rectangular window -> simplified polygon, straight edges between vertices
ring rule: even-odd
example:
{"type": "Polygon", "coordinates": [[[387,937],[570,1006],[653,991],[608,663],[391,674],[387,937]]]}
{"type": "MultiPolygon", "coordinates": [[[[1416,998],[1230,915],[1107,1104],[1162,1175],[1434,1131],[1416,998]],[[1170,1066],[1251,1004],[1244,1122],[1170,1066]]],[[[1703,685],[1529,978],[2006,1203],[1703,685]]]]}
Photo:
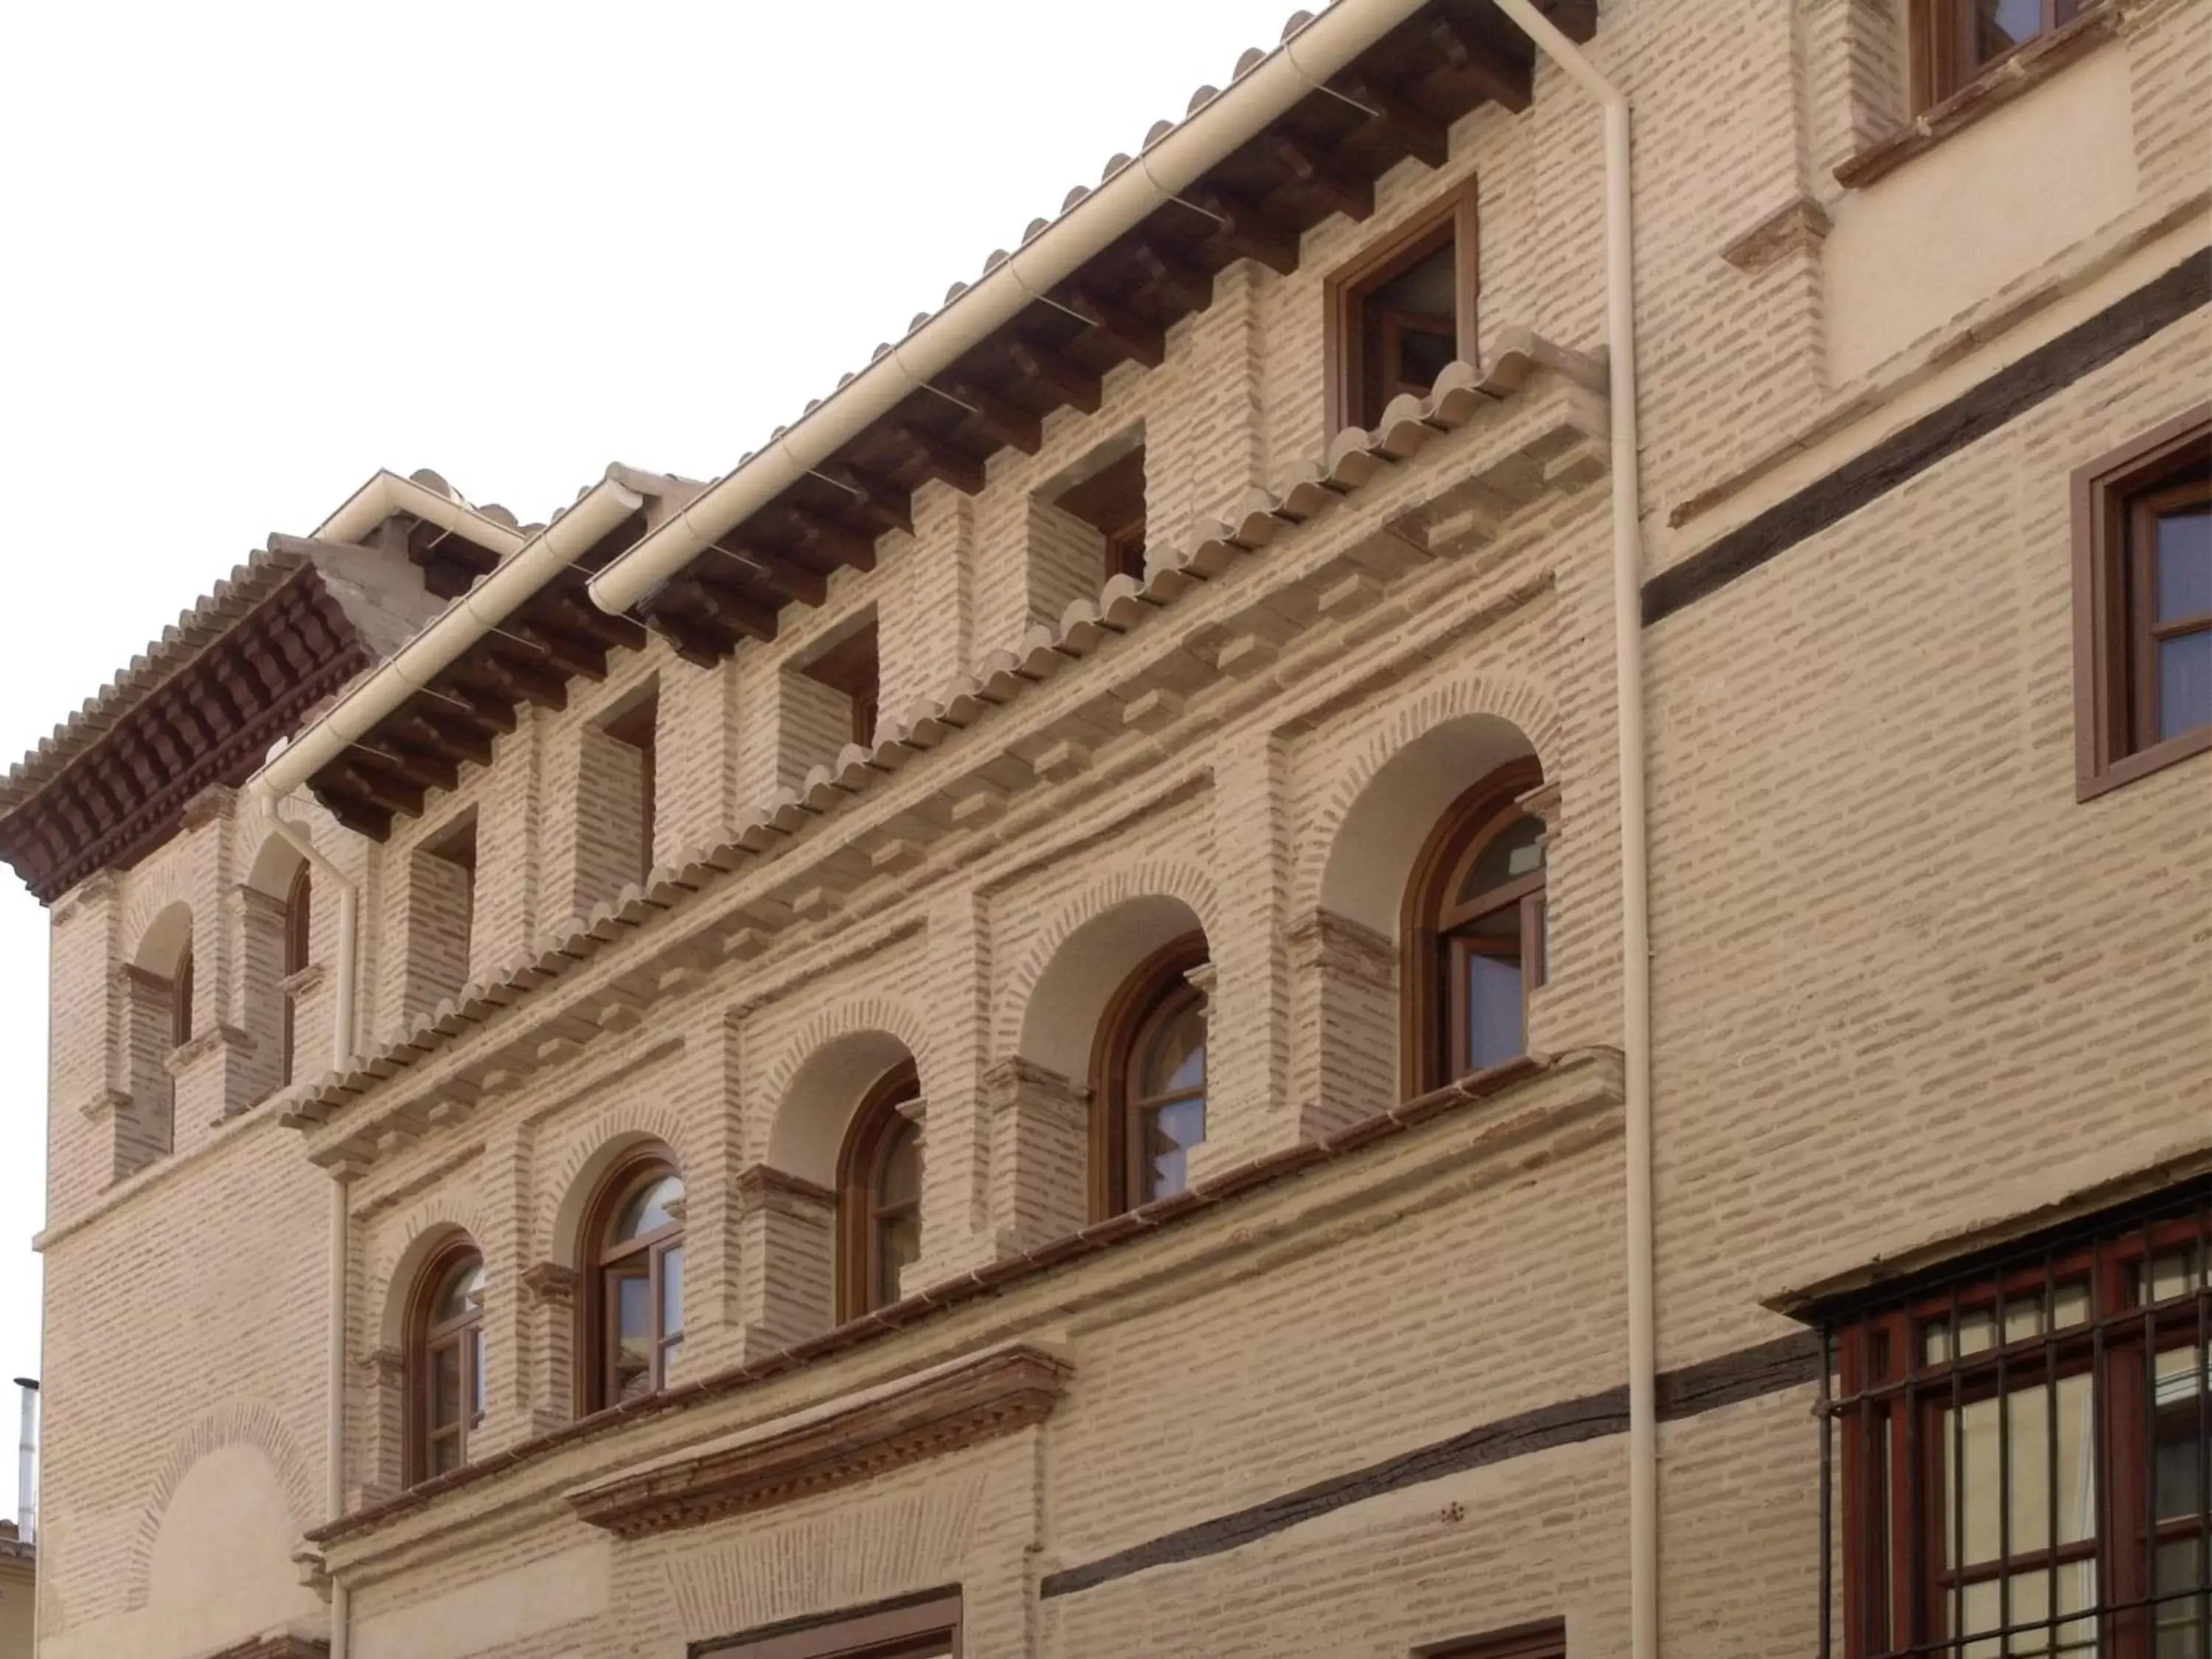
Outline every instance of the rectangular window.
{"type": "Polygon", "coordinates": [[[1064,490],[1053,504],[1096,532],[1103,543],[1099,550],[1098,586],[1119,574],[1140,580],[1144,578],[1146,530],[1146,453],[1141,444],[1064,490]]]}
{"type": "Polygon", "coordinates": [[[2212,746],[2212,405],[2208,404],[2077,471],[2074,476],[2078,793],[2084,799],[2212,746]]]}
{"type": "Polygon", "coordinates": [[[599,724],[605,742],[604,749],[587,744],[580,763],[579,823],[591,826],[606,843],[600,854],[607,866],[607,891],[592,896],[611,896],[626,882],[645,883],[653,867],[655,831],[657,681],[631,695],[599,724]]]}
{"type": "Polygon", "coordinates": [[[1823,1616],[1853,1659],[1990,1659],[2069,1654],[2101,1659],[2187,1659],[2212,1640],[2212,1540],[2206,1514],[2212,1487],[2212,1183],[2200,1182],[2155,1207],[2020,1246],[1945,1279],[1893,1293],[1829,1327],[1838,1389],[1826,1405],[1824,1456],[1839,1461],[1831,1516],[1843,1529],[1841,1607],[1832,1592],[1823,1616]]]}
{"type": "Polygon", "coordinates": [[[473,904],[477,859],[477,815],[472,808],[418,846],[409,862],[403,1011],[410,1018],[432,1012],[442,1000],[456,996],[468,983],[473,931],[473,904]]]}
{"type": "Polygon", "coordinates": [[[1470,182],[1334,275],[1326,285],[1326,358],[1331,429],[1376,427],[1391,400],[1400,395],[1425,396],[1448,362],[1474,360],[1477,286],[1475,186],[1470,182]]]}
{"type": "Polygon", "coordinates": [[[961,1659],[961,1596],[957,1591],[938,1592],[833,1618],[793,1621],[769,1630],[702,1644],[695,1650],[700,1659],[961,1659]]]}
{"type": "Polygon", "coordinates": [[[1416,1659],[1566,1659],[1567,1650],[1564,1622],[1557,1620],[1473,1638],[1459,1640],[1416,1650],[1416,1659]]]}
{"type": "Polygon", "coordinates": [[[1915,10],[1912,49],[1915,108],[1917,112],[1942,102],[1993,70],[2021,48],[2061,28],[2097,3],[2097,0],[1919,0],[1915,10]]]}
{"type": "Polygon", "coordinates": [[[805,678],[841,695],[845,701],[845,727],[838,740],[870,747],[877,721],[880,691],[880,665],[878,625],[872,613],[864,625],[836,641],[801,667],[805,678]]]}

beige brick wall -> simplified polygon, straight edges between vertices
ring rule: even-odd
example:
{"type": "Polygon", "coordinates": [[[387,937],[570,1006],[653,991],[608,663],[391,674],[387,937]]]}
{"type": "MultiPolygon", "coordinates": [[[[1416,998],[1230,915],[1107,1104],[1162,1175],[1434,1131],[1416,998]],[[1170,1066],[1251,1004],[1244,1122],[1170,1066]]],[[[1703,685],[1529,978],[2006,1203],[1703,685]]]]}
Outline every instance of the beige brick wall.
{"type": "MultiPolygon", "coordinates": [[[[583,1209],[623,1152],[670,1148],[688,1183],[685,1376],[702,1376],[814,1334],[829,1322],[827,1218],[793,1181],[827,1185],[852,1111],[884,1070],[915,1062],[924,1099],[924,1252],[914,1291],[1036,1248],[1084,1218],[1085,1094],[1098,1017],[1126,973],[1190,927],[1209,941],[1209,1134],[1200,1176],[1333,1132],[1398,1097],[1398,910],[1417,849],[1446,804],[1503,761],[1533,755],[1556,790],[1546,817],[1550,979],[1529,1012],[1531,1047],[1609,1050],[1621,1042],[1617,759],[1607,488],[1575,434],[1601,428],[1591,394],[1553,370],[1311,522],[1001,698],[965,677],[1004,670],[1032,629],[1097,596],[1039,494],[1140,428],[1147,451],[1148,540],[1188,550],[1251,489],[1301,477],[1322,441],[1322,288],[1331,269],[1469,176],[1481,218],[1481,355],[1514,325],[1594,352],[1603,344],[1598,122],[1548,68],[1523,113],[1486,108],[1458,125],[1444,168],[1398,167],[1365,225],[1334,218],[1310,232],[1298,272],[1225,271],[1166,362],[994,460],[975,498],[926,485],[872,570],[833,577],[779,637],[712,670],[653,643],[510,735],[373,845],[301,812],[363,894],[357,1050],[566,942],[544,983],[404,1064],[304,1139],[278,1121],[270,896],[283,892],[261,809],[219,796],[128,871],[103,872],[55,907],[48,1232],[47,1648],[60,1658],[191,1659],[253,1629],[324,1627],[322,1604],[292,1582],[296,1534],[321,1517],[327,1176],[308,1157],[349,1165],[345,1498],[389,1495],[401,1479],[395,1355],[416,1274],[465,1232],[484,1253],[491,1401],[479,1455],[524,1447],[573,1412],[583,1209]],[[832,696],[797,671],[872,612],[887,720],[967,691],[971,729],[818,815],[795,798],[846,739],[832,696]],[[636,878],[636,755],[604,724],[649,684],[657,699],[653,860],[672,870],[783,801],[773,854],[601,949],[575,937],[636,878]],[[1482,478],[1516,510],[1495,538],[1429,556],[1383,532],[1482,478]],[[199,988],[194,1042],[171,1054],[149,1005],[187,930],[199,988]],[[425,846],[465,814],[478,826],[466,932],[425,846]]],[[[696,1413],[626,1424],[443,1496],[336,1552],[356,1592],[357,1656],[673,1659],[683,1644],[954,1581],[987,1655],[1407,1654],[1414,1644],[1560,1614],[1582,1656],[1622,1651],[1626,1445],[1618,1435],[1462,1469],[1350,1503],[1233,1549],[1045,1597],[1051,1574],[1446,1438],[1473,1425],[1599,1393],[1621,1380],[1623,1243],[1614,1109],[1481,1140],[1559,1079],[696,1413]],[[1042,1427],[752,1517],[611,1542],[573,1518],[562,1492],[690,1440],[805,1408],[988,1340],[1047,1340],[1073,1357],[1070,1395],[1042,1427]]],[[[2212,776],[2200,759],[2087,803],[2075,800],[2068,471],[2202,398],[2212,352],[2203,311],[1648,632],[1661,1364],[1728,1354],[1789,1328],[1761,1302],[1799,1285],[2207,1146],[2212,776]]],[[[1899,118],[1899,9],[1891,0],[1618,0],[1592,55],[1635,101],[1645,522],[1652,569],[1667,568],[2212,238],[2203,207],[2212,46],[2206,0],[2124,7],[2118,36],[2002,115],[1866,190],[1845,191],[1835,164],[1899,118]],[[2124,99],[2100,152],[2051,187],[2064,246],[1963,248],[1941,274],[1963,297],[1880,296],[1882,239],[1913,227],[1912,192],[1970,182],[1996,120],[2124,99]],[[1796,209],[1831,233],[1731,264],[1724,252],[1796,209]]],[[[1720,1659],[1810,1651],[1816,1609],[1815,1443],[1802,1388],[1668,1425],[1661,1437],[1668,1652],[1720,1659]]],[[[335,896],[319,884],[296,1075],[319,1077],[331,1048],[335,896]]]]}

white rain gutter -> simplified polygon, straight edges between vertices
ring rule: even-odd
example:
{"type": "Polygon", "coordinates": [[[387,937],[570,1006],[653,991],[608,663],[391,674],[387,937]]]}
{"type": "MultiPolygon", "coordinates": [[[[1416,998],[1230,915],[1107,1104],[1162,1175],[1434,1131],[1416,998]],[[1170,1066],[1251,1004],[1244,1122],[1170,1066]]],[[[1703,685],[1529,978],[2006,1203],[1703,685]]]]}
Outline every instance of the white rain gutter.
{"type": "MultiPolygon", "coordinates": [[[[339,757],[508,617],[556,574],[644,506],[642,497],[610,475],[594,486],[552,524],[525,540],[502,562],[263,767],[252,782],[273,799],[287,796],[339,757]]],[[[365,490],[317,532],[319,539],[345,540],[344,531],[363,535],[376,521],[366,508],[351,517],[365,490]]],[[[415,514],[416,507],[404,502],[394,509],[415,514]]]]}
{"type": "Polygon", "coordinates": [[[1649,871],[1641,583],[1643,575],[1636,360],[1630,112],[1626,98],[1529,0],[1492,2],[1603,111],[1616,712],[1620,824],[1625,1075],[1627,1349],[1629,1404],[1630,1659],[1659,1659],[1657,1493],[1649,871]]]}
{"type": "Polygon", "coordinates": [[[683,569],[705,549],[786,490],[1132,228],[1337,73],[1428,0],[1336,0],[1195,113],[1174,127],[1033,240],[1024,245],[808,414],[714,484],[602,571],[588,584],[592,600],[611,614],[626,612],[683,569]]]}
{"type": "MultiPolygon", "coordinates": [[[[344,1510],[345,1362],[348,1324],[348,1189],[345,1179],[334,1170],[331,1182],[328,1248],[329,1315],[326,1341],[326,1447],[325,1520],[339,1520],[344,1510]]],[[[337,890],[339,908],[331,1050],[331,1066],[342,1068],[354,1045],[357,987],[358,886],[320,852],[303,829],[282,816],[282,795],[270,791],[264,781],[270,768],[265,766],[256,784],[268,798],[271,825],[276,834],[306,859],[318,877],[337,890]]],[[[349,1640],[349,1589],[334,1579],[331,1583],[330,1659],[347,1659],[349,1640]]]]}
{"type": "Polygon", "coordinates": [[[460,535],[503,556],[512,553],[528,538],[524,532],[489,516],[453,496],[387,471],[379,471],[313,533],[315,539],[356,544],[391,517],[403,513],[460,535]]]}

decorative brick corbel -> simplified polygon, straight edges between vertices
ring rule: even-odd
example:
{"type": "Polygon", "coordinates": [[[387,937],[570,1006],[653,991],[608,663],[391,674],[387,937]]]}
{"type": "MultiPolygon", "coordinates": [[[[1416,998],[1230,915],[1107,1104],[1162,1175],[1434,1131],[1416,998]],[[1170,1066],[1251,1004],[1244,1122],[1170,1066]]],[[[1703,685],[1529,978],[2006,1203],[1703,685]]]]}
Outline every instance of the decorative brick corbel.
{"type": "Polygon", "coordinates": [[[79,1105],[80,1115],[88,1122],[96,1123],[129,1109],[133,1097],[128,1091],[109,1088],[102,1088],[92,1091],[79,1105]]]}
{"type": "Polygon", "coordinates": [[[179,815],[180,830],[188,832],[197,830],[212,822],[230,817],[234,812],[238,791],[227,786],[216,785],[203,790],[186,802],[179,815]]]}
{"type": "Polygon", "coordinates": [[[535,1263],[520,1276],[520,1283],[526,1293],[539,1305],[562,1308],[573,1306],[580,1277],[574,1268],[548,1260],[535,1263]]]}

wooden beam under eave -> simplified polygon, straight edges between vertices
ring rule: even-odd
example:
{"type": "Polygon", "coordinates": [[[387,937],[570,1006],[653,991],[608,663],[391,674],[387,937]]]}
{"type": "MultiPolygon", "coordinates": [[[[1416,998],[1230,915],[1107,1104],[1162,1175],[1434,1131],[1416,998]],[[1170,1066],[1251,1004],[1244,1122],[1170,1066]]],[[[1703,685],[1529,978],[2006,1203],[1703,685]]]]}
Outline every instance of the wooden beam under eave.
{"type": "Polygon", "coordinates": [[[1393,148],[1432,168],[1443,167],[1449,159],[1449,125],[1419,105],[1396,86],[1371,74],[1347,79],[1340,88],[1344,96],[1370,112],[1369,128],[1393,148]]]}
{"type": "Polygon", "coordinates": [[[689,592],[697,611],[732,638],[749,637],[765,643],[776,637],[779,620],[775,611],[750,599],[702,578],[693,584],[689,592]]]}
{"type": "Polygon", "coordinates": [[[538,652],[545,662],[564,678],[581,678],[596,683],[605,679],[607,672],[606,648],[594,641],[578,639],[546,623],[542,618],[524,613],[510,617],[498,633],[538,652]]]}
{"type": "Polygon", "coordinates": [[[826,466],[816,469],[818,477],[852,498],[851,507],[880,532],[894,530],[913,533],[911,503],[908,494],[889,482],[854,466],[826,466]]]}
{"type": "Polygon", "coordinates": [[[498,693],[510,702],[528,702],[556,712],[566,708],[567,702],[566,683],[556,676],[547,674],[534,665],[525,665],[497,652],[479,649],[465,669],[456,669],[457,676],[498,693]]]}
{"type": "Polygon", "coordinates": [[[367,774],[357,762],[349,760],[325,769],[331,781],[325,788],[334,788],[358,799],[374,811],[390,816],[419,817],[424,803],[424,793],[388,775],[367,774]]]}
{"type": "Polygon", "coordinates": [[[1165,358],[1164,331],[1139,318],[1110,299],[1087,289],[1072,289],[1068,306],[1091,325],[1093,330],[1124,356],[1146,368],[1160,368],[1165,358]]]}
{"type": "Polygon", "coordinates": [[[471,762],[479,765],[489,765],[493,754],[492,743],[479,729],[459,721],[447,721],[432,716],[416,704],[404,708],[389,721],[390,729],[415,745],[428,748],[457,762],[471,762]]]}
{"type": "MultiPolygon", "coordinates": [[[[679,658],[703,668],[714,668],[736,648],[737,637],[709,623],[676,611],[665,595],[645,611],[647,628],[667,642],[679,658]]],[[[696,592],[696,582],[681,590],[687,594],[696,592]]]]}
{"type": "Polygon", "coordinates": [[[1147,239],[1133,241],[1131,253],[1152,286],[1160,291],[1179,311],[1188,313],[1202,312],[1212,304],[1214,289],[1212,276],[1188,262],[1176,249],[1147,239]]]}
{"type": "Polygon", "coordinates": [[[646,629],[635,618],[605,612],[572,590],[543,592],[527,608],[532,611],[542,611],[551,624],[571,635],[590,639],[605,648],[641,649],[646,642],[646,629]]]}
{"type": "Polygon", "coordinates": [[[330,781],[318,781],[313,785],[317,798],[342,825],[380,843],[388,838],[395,814],[330,781]]]}
{"type": "Polygon", "coordinates": [[[1479,33],[1468,21],[1440,9],[1430,21],[1429,33],[1444,62],[1474,84],[1483,96],[1516,114],[1529,108],[1533,94],[1533,60],[1510,56],[1492,40],[1479,33]]]}
{"type": "Polygon", "coordinates": [[[943,393],[957,403],[978,428],[997,441],[1031,456],[1039,453],[1042,443],[1041,418],[969,377],[942,376],[943,393]]]}
{"type": "Polygon", "coordinates": [[[427,753],[399,745],[388,732],[380,728],[370,740],[358,741],[352,746],[362,769],[398,781],[409,788],[450,792],[459,785],[458,764],[441,753],[427,753]]]}
{"type": "Polygon", "coordinates": [[[920,468],[929,477],[967,495],[981,495],[986,485],[986,473],[982,459],[919,428],[906,424],[892,429],[915,451],[920,468]]]}
{"type": "Polygon", "coordinates": [[[1291,174],[1288,188],[1299,190],[1321,200],[1332,210],[1359,222],[1370,218],[1374,211],[1374,183],[1316,144],[1292,132],[1276,135],[1270,147],[1291,174]]]}
{"type": "Polygon", "coordinates": [[[1018,372],[1041,386],[1056,401],[1084,413],[1097,413],[1102,404],[1101,378],[1048,347],[1016,337],[1006,345],[1006,355],[1018,372]]]}
{"type": "Polygon", "coordinates": [[[1206,243],[1237,258],[1251,258],[1284,276],[1294,274],[1299,264],[1300,242],[1298,232],[1273,217],[1259,204],[1223,190],[1200,185],[1185,192],[1184,199],[1215,222],[1206,243]]]}
{"type": "Polygon", "coordinates": [[[799,550],[827,562],[865,573],[874,569],[876,560],[874,539],[857,533],[798,505],[787,503],[784,509],[799,550]]]}
{"type": "Polygon", "coordinates": [[[827,577],[818,570],[767,550],[734,550],[717,544],[709,544],[704,552],[717,557],[719,568],[770,589],[780,599],[819,608],[827,599],[827,577]]]}

